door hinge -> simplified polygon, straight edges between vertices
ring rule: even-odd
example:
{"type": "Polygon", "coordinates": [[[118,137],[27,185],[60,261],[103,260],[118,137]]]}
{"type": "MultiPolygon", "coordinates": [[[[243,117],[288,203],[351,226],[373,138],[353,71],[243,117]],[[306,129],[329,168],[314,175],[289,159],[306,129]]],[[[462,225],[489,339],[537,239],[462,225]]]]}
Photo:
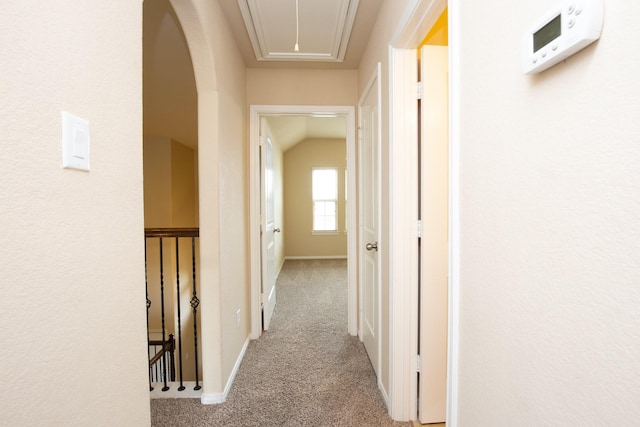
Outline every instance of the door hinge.
{"type": "Polygon", "coordinates": [[[416,357],[416,372],[419,373],[421,372],[421,361],[419,353],[416,357]]]}
{"type": "Polygon", "coordinates": [[[419,220],[417,222],[417,230],[416,228],[417,234],[417,238],[422,238],[423,227],[422,226],[422,222],[423,221],[419,220]]]}
{"type": "Polygon", "coordinates": [[[422,82],[417,82],[417,90],[416,95],[418,100],[421,100],[423,96],[423,86],[422,82]]]}

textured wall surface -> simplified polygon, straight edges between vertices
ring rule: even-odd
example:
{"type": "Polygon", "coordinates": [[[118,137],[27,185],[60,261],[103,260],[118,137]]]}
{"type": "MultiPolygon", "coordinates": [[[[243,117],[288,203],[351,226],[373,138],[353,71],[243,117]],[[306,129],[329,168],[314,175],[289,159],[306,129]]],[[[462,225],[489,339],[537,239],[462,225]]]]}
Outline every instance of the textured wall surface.
{"type": "Polygon", "coordinates": [[[206,0],[171,1],[184,32],[191,56],[198,95],[198,172],[201,273],[200,280],[201,298],[202,343],[204,392],[203,400],[214,401],[221,396],[249,334],[249,262],[247,228],[248,223],[247,142],[246,75],[244,65],[218,2],[206,0]],[[236,310],[240,310],[240,326],[236,325],[236,310]]]}
{"type": "Polygon", "coordinates": [[[347,256],[347,238],[345,225],[345,199],[346,143],[345,139],[307,139],[294,146],[284,154],[284,172],[285,180],[284,185],[285,233],[285,252],[287,257],[314,257],[347,256]],[[312,173],[313,168],[335,168],[338,174],[337,219],[337,233],[329,235],[312,234],[313,223],[312,173]]]}
{"type": "Polygon", "coordinates": [[[640,11],[632,0],[605,1],[605,23],[600,41],[538,76],[525,76],[520,69],[520,35],[554,4],[552,0],[511,2],[459,0],[457,10],[461,34],[450,34],[450,43],[459,45],[461,62],[460,227],[460,375],[459,420],[461,426],[520,426],[635,425],[640,415],[640,309],[640,123],[640,58],[631,46],[639,36],[640,11]]]}
{"type": "Polygon", "coordinates": [[[0,129],[2,133],[0,180],[0,222],[2,226],[0,261],[0,373],[2,377],[0,426],[40,426],[99,425],[142,426],[150,423],[145,332],[142,165],[142,1],[122,0],[106,2],[8,0],[0,4],[2,60],[0,64],[0,129]],[[61,169],[61,111],[67,111],[90,121],[91,171],[85,172],[61,169]]]}
{"type": "Polygon", "coordinates": [[[281,69],[274,70],[264,69],[247,69],[247,101],[250,106],[254,104],[283,105],[331,105],[340,106],[357,104],[357,71],[329,70],[281,69]]]}

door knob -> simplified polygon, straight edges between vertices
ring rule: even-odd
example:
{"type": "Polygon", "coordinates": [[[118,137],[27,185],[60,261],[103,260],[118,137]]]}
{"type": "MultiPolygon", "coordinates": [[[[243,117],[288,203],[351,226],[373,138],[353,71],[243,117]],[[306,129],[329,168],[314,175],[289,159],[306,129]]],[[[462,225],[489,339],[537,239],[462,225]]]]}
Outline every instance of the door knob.
{"type": "Polygon", "coordinates": [[[274,231],[274,233],[278,233],[281,232],[280,228],[275,228],[274,231]]]}
{"type": "Polygon", "coordinates": [[[365,247],[369,251],[373,250],[378,251],[378,247],[377,242],[373,243],[367,243],[365,247]]]}

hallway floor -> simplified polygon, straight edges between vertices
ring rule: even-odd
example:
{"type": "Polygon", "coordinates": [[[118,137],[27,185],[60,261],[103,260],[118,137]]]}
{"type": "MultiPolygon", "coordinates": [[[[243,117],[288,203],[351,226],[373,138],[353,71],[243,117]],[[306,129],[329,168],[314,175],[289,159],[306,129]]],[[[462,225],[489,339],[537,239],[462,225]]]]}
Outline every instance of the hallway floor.
{"type": "Polygon", "coordinates": [[[160,399],[151,401],[152,426],[368,426],[411,426],[411,423],[396,423],[388,417],[384,401],[378,388],[375,375],[361,342],[347,333],[347,273],[346,260],[290,260],[285,262],[277,282],[277,303],[270,327],[261,338],[250,343],[226,402],[218,405],[201,405],[198,399],[160,399]]]}

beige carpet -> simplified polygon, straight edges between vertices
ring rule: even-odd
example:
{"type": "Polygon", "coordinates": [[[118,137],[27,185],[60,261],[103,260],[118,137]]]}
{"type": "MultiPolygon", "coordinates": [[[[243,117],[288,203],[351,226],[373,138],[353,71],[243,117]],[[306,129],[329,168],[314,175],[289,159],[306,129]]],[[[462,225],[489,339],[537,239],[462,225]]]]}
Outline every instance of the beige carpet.
{"type": "Polygon", "coordinates": [[[363,346],[357,338],[347,334],[347,281],[346,260],[298,260],[286,262],[280,274],[277,285],[277,304],[270,328],[260,339],[250,343],[226,402],[218,405],[201,405],[197,399],[160,399],[151,401],[152,426],[407,426],[411,424],[394,422],[389,418],[371,366],[363,346]]]}

